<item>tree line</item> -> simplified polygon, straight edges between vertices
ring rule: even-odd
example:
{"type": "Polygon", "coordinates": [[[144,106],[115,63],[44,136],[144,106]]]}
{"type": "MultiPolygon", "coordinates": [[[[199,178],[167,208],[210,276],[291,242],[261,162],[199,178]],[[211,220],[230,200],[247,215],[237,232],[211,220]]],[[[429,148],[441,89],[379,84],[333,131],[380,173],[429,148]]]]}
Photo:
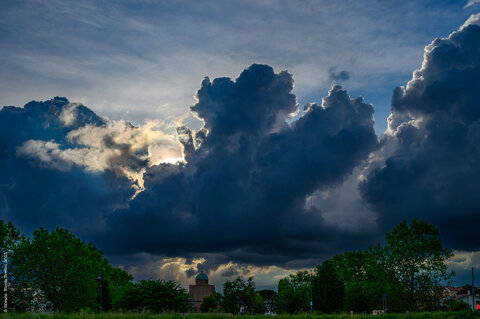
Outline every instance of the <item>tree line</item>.
{"type": "MultiPolygon", "coordinates": [[[[278,313],[297,313],[311,311],[330,313],[345,311],[365,312],[386,308],[391,312],[439,310],[459,305],[446,300],[443,286],[451,281],[455,273],[447,271],[445,261],[453,255],[452,250],[443,247],[438,229],[424,221],[414,220],[410,223],[402,222],[387,234],[383,245],[378,244],[363,250],[346,252],[323,262],[312,271],[301,271],[279,280],[277,292],[270,290],[257,291],[253,278],[226,281],[223,286],[223,295],[218,293],[204,298],[201,308],[202,312],[263,313],[268,310],[278,313]]],[[[8,312],[75,312],[85,309],[111,311],[193,312],[187,291],[173,281],[151,280],[133,281],[133,277],[126,271],[109,264],[103,253],[92,244],[84,242],[66,230],[61,228],[51,231],[40,228],[29,238],[25,236],[12,224],[0,220],[0,248],[8,255],[8,312]]]]}
{"type": "MultiPolygon", "coordinates": [[[[50,231],[41,228],[33,232],[33,236],[27,239],[13,224],[0,221],[0,249],[7,253],[8,273],[8,311],[17,313],[28,312],[77,312],[81,310],[104,311],[120,311],[187,312],[191,310],[187,292],[173,281],[149,280],[133,281],[133,277],[126,271],[109,264],[103,253],[92,244],[84,242],[66,230],[60,228],[50,231]]],[[[2,257],[1,265],[3,270],[5,260],[2,257]]]]}
{"type": "MultiPolygon", "coordinates": [[[[345,311],[364,312],[369,313],[373,310],[384,310],[391,312],[449,310],[461,310],[468,309],[468,304],[449,299],[445,286],[451,283],[455,274],[446,267],[445,261],[453,256],[453,250],[444,247],[438,229],[422,220],[414,220],[409,223],[405,221],[398,224],[391,232],[386,234],[385,243],[371,246],[364,250],[352,251],[337,255],[319,265],[313,271],[300,271],[280,280],[277,291],[261,291],[260,295],[269,295],[265,298],[274,312],[291,314],[312,311],[324,313],[333,313],[345,311]]],[[[224,302],[225,310],[235,313],[239,311],[234,305],[224,302]]],[[[248,305],[253,305],[253,297],[251,293],[248,305]]],[[[225,299],[228,294],[224,287],[225,299]]],[[[225,284],[232,285],[231,281],[225,284]]]]}

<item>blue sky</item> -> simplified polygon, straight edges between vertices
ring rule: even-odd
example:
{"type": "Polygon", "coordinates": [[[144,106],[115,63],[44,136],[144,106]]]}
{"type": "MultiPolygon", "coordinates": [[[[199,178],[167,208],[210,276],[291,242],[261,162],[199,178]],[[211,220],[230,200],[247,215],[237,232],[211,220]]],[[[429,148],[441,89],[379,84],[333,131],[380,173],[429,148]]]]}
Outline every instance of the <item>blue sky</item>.
{"type": "Polygon", "coordinates": [[[333,81],[329,75],[330,68],[336,72],[347,71],[351,77],[342,83],[354,97],[360,95],[375,106],[376,130],[379,134],[385,130],[392,90],[395,86],[403,85],[410,79],[412,71],[421,65],[424,46],[437,37],[444,37],[457,28],[479,8],[475,5],[466,8],[463,1],[236,1],[226,3],[222,1],[196,2],[192,1],[2,1],[0,29],[1,105],[21,106],[31,100],[44,100],[59,95],[90,106],[97,113],[112,119],[123,119],[138,123],[151,118],[173,121],[183,116],[189,122],[188,107],[194,103],[194,95],[203,77],[235,77],[252,63],[264,63],[272,66],[276,71],[287,70],[293,74],[296,82],[294,92],[301,107],[309,102],[319,102],[325,96],[333,81]]]}
{"type": "Polygon", "coordinates": [[[458,254],[448,265],[458,271],[457,285],[467,281],[470,267],[480,268],[480,247],[468,238],[477,231],[467,221],[476,218],[479,205],[475,193],[480,179],[478,145],[480,138],[477,89],[479,61],[475,51],[476,28],[456,32],[469,17],[480,12],[480,1],[386,1],[382,0],[340,1],[85,1],[0,1],[0,104],[21,107],[32,100],[48,102],[27,104],[24,109],[4,108],[0,113],[0,214],[27,232],[39,227],[66,227],[105,250],[111,261],[126,268],[138,279],[149,278],[176,279],[185,286],[195,272],[205,270],[218,285],[235,275],[255,276],[259,287],[274,287],[278,279],[294,271],[314,266],[334,254],[375,243],[401,219],[423,218],[437,225],[458,254]],[[295,111],[298,103],[300,113],[284,122],[287,115],[295,111]],[[458,53],[441,51],[442,45],[458,53]],[[392,119],[385,136],[388,116],[392,119]],[[173,244],[167,240],[178,235],[173,244]],[[431,113],[437,107],[440,115],[431,113]]]}

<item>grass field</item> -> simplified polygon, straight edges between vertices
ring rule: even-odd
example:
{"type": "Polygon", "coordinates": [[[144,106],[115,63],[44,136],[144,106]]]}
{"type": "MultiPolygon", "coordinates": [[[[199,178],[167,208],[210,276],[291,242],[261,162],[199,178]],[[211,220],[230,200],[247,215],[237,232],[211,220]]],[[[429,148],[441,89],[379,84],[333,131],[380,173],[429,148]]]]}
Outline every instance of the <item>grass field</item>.
{"type": "Polygon", "coordinates": [[[351,316],[350,314],[340,314],[330,315],[320,314],[278,315],[274,316],[260,315],[247,315],[235,316],[223,314],[189,314],[185,315],[173,314],[128,313],[111,313],[97,314],[91,313],[59,314],[0,314],[0,319],[85,319],[174,319],[213,319],[232,318],[237,317],[243,319],[334,319],[341,319],[354,318],[359,319],[363,318],[404,319],[425,319],[429,318],[438,319],[453,319],[476,318],[480,319],[480,312],[475,312],[465,311],[463,312],[431,312],[415,313],[393,314],[388,314],[381,316],[376,316],[359,314],[351,316]]]}

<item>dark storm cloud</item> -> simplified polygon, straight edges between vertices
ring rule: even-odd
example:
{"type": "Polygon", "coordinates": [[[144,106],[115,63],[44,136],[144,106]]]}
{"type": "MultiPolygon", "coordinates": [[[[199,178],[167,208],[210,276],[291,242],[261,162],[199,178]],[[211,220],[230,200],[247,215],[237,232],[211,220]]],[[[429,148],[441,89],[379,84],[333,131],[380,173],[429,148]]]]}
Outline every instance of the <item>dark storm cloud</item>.
{"type": "Polygon", "coordinates": [[[314,251],[317,257],[344,243],[348,236],[326,226],[318,209],[305,207],[305,197],[316,190],[330,187],[341,183],[347,175],[377,147],[377,138],[373,129],[373,106],[363,102],[362,98],[351,99],[341,86],[333,87],[321,105],[310,104],[301,118],[289,126],[285,121],[287,115],[297,111],[296,99],[292,93],[293,79],[287,72],[274,73],[271,67],[264,65],[251,65],[234,81],[228,78],[204,79],[197,95],[198,103],[190,107],[205,123],[204,128],[195,134],[183,127],[178,130],[181,141],[185,144],[187,164],[175,170],[172,165],[159,165],[148,170],[145,179],[146,190],[138,195],[130,204],[130,208],[114,212],[109,218],[110,233],[98,241],[109,251],[127,253],[142,250],[152,253],[184,255],[209,252],[227,252],[231,260],[261,264],[282,263],[295,258],[308,258],[314,251]]]}
{"type": "Polygon", "coordinates": [[[22,108],[11,106],[5,106],[0,111],[0,138],[2,157],[14,147],[29,139],[53,140],[65,141],[66,136],[70,131],[86,124],[96,125],[95,126],[104,124],[104,120],[83,105],[76,106],[76,116],[66,125],[61,118],[62,113],[69,109],[70,103],[66,98],[56,97],[54,99],[44,102],[31,101],[22,108]]]}
{"type": "Polygon", "coordinates": [[[200,256],[211,256],[199,265],[199,269],[209,271],[231,261],[261,265],[284,264],[297,260],[326,257],[351,239],[360,244],[365,238],[359,235],[343,233],[325,223],[320,209],[304,205],[306,196],[317,190],[324,190],[342,183],[359,163],[365,160],[378,144],[373,128],[373,107],[361,98],[351,99],[342,87],[334,86],[320,105],[311,102],[305,109],[304,115],[290,125],[284,120],[299,109],[292,92],[294,78],[286,72],[275,73],[270,66],[253,64],[234,81],[228,78],[204,79],[197,93],[198,103],[190,108],[205,124],[197,133],[186,127],[177,127],[177,138],[184,146],[186,163],[150,165],[148,144],[137,144],[142,130],[127,123],[109,123],[84,106],[59,98],[44,102],[31,102],[23,108],[5,107],[0,111],[1,148],[0,177],[0,208],[3,219],[11,220],[26,232],[38,227],[66,227],[85,239],[92,239],[109,254],[127,255],[142,252],[167,256],[182,256],[190,259],[200,256]],[[140,180],[137,175],[142,176],[146,190],[139,192],[140,180]],[[139,194],[132,200],[135,190],[139,194]]]}
{"type": "Polygon", "coordinates": [[[421,69],[414,72],[413,78],[405,88],[401,87],[396,88],[393,93],[389,130],[385,138],[385,143],[394,147],[394,151],[387,158],[384,166],[373,170],[361,187],[363,195],[375,209],[381,212],[381,220],[386,226],[390,227],[403,219],[422,218],[438,226],[451,247],[466,250],[480,249],[478,243],[474,239],[478,233],[478,220],[480,209],[478,194],[480,187],[480,28],[476,25],[469,25],[451,34],[448,38],[436,40],[426,47],[424,61],[421,69]]]}
{"type": "MultiPolygon", "coordinates": [[[[69,152],[78,146],[75,140],[68,138],[69,134],[83,127],[106,128],[106,122],[85,106],[71,103],[65,98],[58,97],[45,102],[30,102],[22,108],[12,107],[5,107],[0,110],[0,213],[2,219],[12,221],[24,231],[29,232],[39,227],[66,227],[80,234],[87,235],[100,229],[103,224],[105,211],[110,211],[125,205],[134,192],[127,178],[116,173],[114,161],[118,161],[124,154],[111,158],[111,169],[107,169],[102,172],[93,172],[69,160],[69,152]]],[[[73,156],[81,155],[89,148],[77,148],[73,156]]],[[[105,142],[105,148],[111,147],[105,142]]],[[[119,145],[110,145],[114,148],[119,145]]]]}

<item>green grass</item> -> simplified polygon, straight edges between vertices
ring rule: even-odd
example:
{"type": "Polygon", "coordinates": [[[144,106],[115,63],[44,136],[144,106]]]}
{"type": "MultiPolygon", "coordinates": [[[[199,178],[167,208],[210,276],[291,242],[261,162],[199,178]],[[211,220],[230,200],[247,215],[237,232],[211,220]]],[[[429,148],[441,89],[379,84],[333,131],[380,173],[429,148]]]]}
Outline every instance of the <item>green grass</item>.
{"type": "Polygon", "coordinates": [[[358,314],[351,316],[348,314],[334,314],[336,315],[320,314],[278,315],[274,316],[258,315],[248,315],[234,316],[226,314],[190,314],[186,315],[172,314],[129,313],[108,313],[98,314],[86,312],[67,314],[56,313],[51,315],[45,314],[0,314],[0,319],[218,319],[227,318],[232,319],[233,317],[241,319],[345,319],[349,318],[358,319],[366,318],[389,319],[459,319],[477,318],[480,319],[480,312],[475,312],[466,311],[462,312],[429,312],[417,313],[389,314],[381,316],[377,316],[358,314]]]}

